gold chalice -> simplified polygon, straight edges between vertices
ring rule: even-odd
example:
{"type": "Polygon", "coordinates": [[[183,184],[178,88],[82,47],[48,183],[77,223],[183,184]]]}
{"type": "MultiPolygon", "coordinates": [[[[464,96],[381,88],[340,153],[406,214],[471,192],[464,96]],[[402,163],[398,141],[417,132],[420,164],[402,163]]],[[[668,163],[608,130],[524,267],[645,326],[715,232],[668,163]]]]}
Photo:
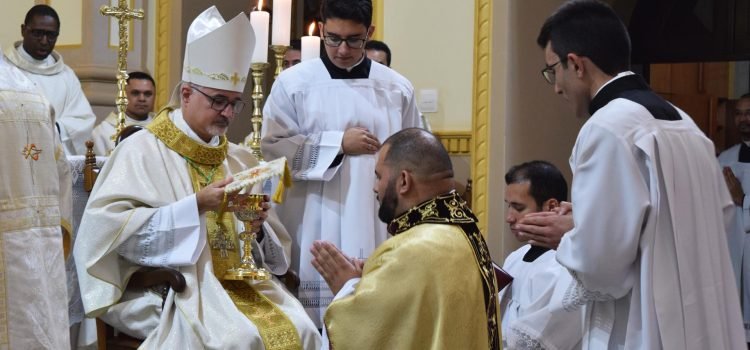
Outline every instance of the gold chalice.
{"type": "Polygon", "coordinates": [[[228,280],[269,280],[271,275],[266,269],[257,267],[252,254],[252,241],[256,239],[256,234],[251,231],[252,221],[257,220],[263,210],[261,205],[264,200],[264,194],[239,194],[230,200],[227,206],[227,211],[232,211],[237,218],[244,223],[245,230],[239,234],[239,238],[243,243],[243,248],[241,254],[241,263],[239,267],[234,267],[227,270],[224,278],[228,280]]]}

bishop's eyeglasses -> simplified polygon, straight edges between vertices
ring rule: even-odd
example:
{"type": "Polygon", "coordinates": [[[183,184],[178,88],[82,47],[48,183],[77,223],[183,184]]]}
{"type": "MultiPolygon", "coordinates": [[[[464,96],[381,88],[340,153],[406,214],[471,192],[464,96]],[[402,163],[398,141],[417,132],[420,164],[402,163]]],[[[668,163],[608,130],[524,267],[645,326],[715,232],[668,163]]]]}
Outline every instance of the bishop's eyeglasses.
{"type": "Polygon", "coordinates": [[[541,73],[545,79],[548,83],[554,85],[555,83],[555,74],[554,67],[562,62],[559,59],[557,62],[550,65],[545,65],[545,68],[541,70],[541,73]]]}
{"type": "Polygon", "coordinates": [[[211,101],[211,105],[210,108],[216,111],[221,112],[225,110],[228,105],[232,106],[233,113],[236,115],[240,113],[243,109],[246,103],[241,100],[237,100],[231,103],[225,96],[211,96],[202,91],[195,86],[191,85],[192,89],[199,92],[211,101]]]}

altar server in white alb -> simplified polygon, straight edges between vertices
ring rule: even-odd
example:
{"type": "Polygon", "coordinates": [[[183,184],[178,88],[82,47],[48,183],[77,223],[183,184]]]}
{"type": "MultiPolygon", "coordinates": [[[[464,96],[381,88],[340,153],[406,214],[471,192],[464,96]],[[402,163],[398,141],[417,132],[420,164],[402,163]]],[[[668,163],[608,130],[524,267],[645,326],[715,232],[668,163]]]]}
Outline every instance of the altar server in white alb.
{"type": "Polygon", "coordinates": [[[327,285],[310,264],[311,259],[310,248],[315,240],[331,241],[350,256],[365,258],[387,237],[386,225],[377,219],[377,201],[371,188],[375,180],[374,168],[380,143],[392,134],[404,128],[421,126],[412,85],[397,72],[366,58],[364,46],[375,29],[372,25],[372,4],[370,0],[323,0],[321,6],[320,30],[326,52],[319,58],[309,59],[281,73],[271,90],[264,109],[262,152],[268,158],[286,157],[290,162],[295,182],[289,193],[289,199],[278,210],[282,221],[294,236],[293,266],[300,271],[301,285],[298,297],[319,327],[322,313],[333,297],[327,285]]]}
{"type": "Polygon", "coordinates": [[[518,230],[532,235],[548,230],[564,235],[556,253],[557,260],[570,271],[574,281],[561,296],[565,311],[576,312],[583,307],[583,349],[746,349],[738,295],[727,244],[727,231],[734,208],[714,152],[714,146],[688,115],[654,93],[641,78],[629,71],[630,41],[625,26],[608,4],[593,0],[573,0],[565,3],[545,21],[537,41],[544,50],[544,76],[556,92],[571,102],[580,117],[590,117],[579,132],[570,160],[573,177],[571,192],[573,223],[563,215],[535,213],[524,217],[518,230]]]}
{"type": "Polygon", "coordinates": [[[69,235],[72,204],[70,170],[56,132],[49,104],[20,70],[7,62],[0,55],[0,148],[3,162],[0,168],[0,264],[0,303],[2,310],[0,321],[0,349],[69,349],[68,300],[67,296],[63,246],[69,235]]]}
{"type": "Polygon", "coordinates": [[[86,151],[85,142],[90,138],[96,118],[81,88],[80,82],[71,68],[64,63],[61,55],[54,49],[61,27],[59,16],[54,9],[46,5],[36,5],[29,10],[21,29],[23,41],[6,48],[4,53],[8,60],[21,69],[26,76],[31,80],[50,102],[54,109],[56,123],[66,154],[71,155],[84,155],[86,151]]]}
{"type": "MultiPolygon", "coordinates": [[[[224,188],[231,180],[231,174],[256,165],[257,161],[247,149],[228,142],[224,133],[246,103],[240,98],[248,76],[255,37],[247,16],[240,14],[226,23],[214,6],[197,17],[188,30],[182,81],[172,98],[180,100],[162,110],[146,129],[133,135],[116,147],[101,172],[88,202],[77,237],[78,244],[74,250],[85,311],[89,317],[100,317],[120,331],[144,340],[142,349],[312,349],[321,346],[320,335],[301,305],[277,279],[262,281],[231,281],[224,278],[227,269],[239,263],[241,244],[237,239],[244,225],[223,208],[235,193],[225,195],[224,188]],[[188,289],[179,293],[170,290],[164,299],[150,290],[126,288],[129,277],[142,266],[167,266],[177,269],[186,279],[188,289]]],[[[286,274],[290,261],[291,238],[272,211],[244,229],[256,231],[260,238],[254,248],[261,256],[258,262],[277,275],[286,274]]]]}
{"type": "MultiPolygon", "coordinates": [[[[126,94],[128,102],[125,114],[125,126],[138,125],[136,126],[144,127],[150,123],[154,116],[153,112],[155,95],[155,83],[153,79],[149,74],[137,71],[128,73],[126,89],[126,94]]],[[[92,139],[94,143],[94,151],[97,156],[108,156],[115,147],[115,143],[111,138],[116,132],[118,121],[117,110],[110,112],[107,118],[98,124],[94,129],[92,135],[92,139]]]]}
{"type": "Polygon", "coordinates": [[[750,201],[747,197],[747,193],[750,192],[750,145],[750,93],[740,97],[735,106],[734,115],[734,122],[741,137],[742,142],[726,150],[720,154],[719,158],[729,190],[735,205],[735,219],[731,227],[729,238],[729,246],[738,286],[739,286],[745,329],[746,339],[750,344],[750,201]]]}

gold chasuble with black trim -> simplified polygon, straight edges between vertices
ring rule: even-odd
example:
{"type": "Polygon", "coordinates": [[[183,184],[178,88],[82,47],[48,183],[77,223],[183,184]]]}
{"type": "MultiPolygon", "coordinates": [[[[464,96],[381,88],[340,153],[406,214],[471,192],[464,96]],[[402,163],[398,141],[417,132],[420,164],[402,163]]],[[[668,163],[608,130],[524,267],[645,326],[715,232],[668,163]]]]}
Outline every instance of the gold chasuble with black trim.
{"type": "Polygon", "coordinates": [[[488,338],[491,349],[500,349],[500,338],[498,328],[498,316],[497,301],[498,289],[491,257],[486,243],[476,223],[478,219],[467,206],[465,201],[455,192],[440,196],[416,206],[392,221],[388,226],[389,234],[396,235],[418,225],[427,223],[456,225],[460,227],[471,245],[482,277],[487,319],[488,338]]]}
{"type": "MultiPolygon", "coordinates": [[[[207,241],[210,247],[214,274],[236,306],[258,329],[266,349],[289,350],[302,349],[301,341],[294,325],[282,311],[264,295],[256,291],[251,284],[240,281],[225,281],[223,277],[228,269],[240,265],[239,242],[233,214],[224,212],[225,202],[218,212],[214,211],[206,212],[206,223],[207,241]]],[[[227,156],[228,144],[226,137],[222,135],[218,146],[211,146],[199,143],[181,131],[170,119],[169,114],[172,110],[168,108],[162,110],[147,128],[170,149],[182,156],[186,161],[195,194],[209,184],[226,178],[223,164],[227,156]]]]}
{"type": "Polygon", "coordinates": [[[387,349],[391,350],[430,349],[500,349],[500,333],[498,325],[497,288],[488,248],[476,225],[476,218],[457,194],[447,193],[416,206],[389,224],[389,232],[394,235],[381,244],[366,261],[360,279],[350,294],[341,293],[329,306],[324,317],[328,338],[333,349],[387,349]]]}

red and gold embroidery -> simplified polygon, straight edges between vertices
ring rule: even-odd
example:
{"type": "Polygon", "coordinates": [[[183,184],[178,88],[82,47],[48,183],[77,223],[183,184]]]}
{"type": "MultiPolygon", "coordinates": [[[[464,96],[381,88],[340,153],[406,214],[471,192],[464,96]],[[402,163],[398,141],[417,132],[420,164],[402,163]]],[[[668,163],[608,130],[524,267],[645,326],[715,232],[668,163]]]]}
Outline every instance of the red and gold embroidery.
{"type": "Polygon", "coordinates": [[[30,156],[35,162],[39,159],[39,155],[42,151],[41,149],[37,149],[35,144],[31,143],[33,144],[27,144],[24,148],[21,153],[24,157],[27,160],[30,156]]]}

